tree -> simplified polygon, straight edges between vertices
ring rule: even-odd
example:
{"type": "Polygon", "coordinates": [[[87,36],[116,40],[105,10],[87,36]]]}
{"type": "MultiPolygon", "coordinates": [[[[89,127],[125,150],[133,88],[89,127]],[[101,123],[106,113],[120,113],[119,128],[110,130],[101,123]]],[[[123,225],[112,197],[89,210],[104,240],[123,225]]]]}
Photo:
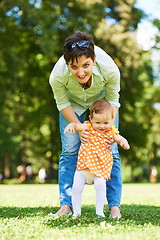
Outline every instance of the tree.
{"type": "MultiPolygon", "coordinates": [[[[61,150],[61,146],[59,137],[58,114],[51,89],[48,82],[49,75],[53,66],[61,54],[61,50],[66,37],[74,32],[75,29],[88,32],[93,34],[96,44],[105,49],[112,57],[120,69],[121,73],[121,92],[120,129],[123,134],[129,141],[131,145],[131,150],[127,152],[121,150],[121,154],[127,164],[131,164],[133,168],[138,165],[148,161],[148,151],[145,150],[149,140],[154,133],[150,128],[151,120],[155,114],[156,109],[152,106],[157,95],[153,83],[154,78],[150,58],[150,52],[147,53],[138,48],[136,41],[136,32],[139,21],[144,16],[143,12],[135,8],[135,0],[117,0],[93,1],[89,0],[57,1],[24,0],[18,1],[2,0],[0,4],[0,19],[1,25],[0,30],[1,34],[0,47],[0,59],[1,63],[0,76],[3,81],[0,82],[1,92],[0,98],[1,104],[0,133],[2,137],[0,144],[0,153],[1,163],[0,172],[4,171],[6,178],[15,175],[15,170],[17,165],[31,163],[35,174],[42,167],[49,169],[49,176],[53,178],[57,178],[58,159],[61,150]]],[[[157,118],[153,121],[157,122],[157,118]]]]}

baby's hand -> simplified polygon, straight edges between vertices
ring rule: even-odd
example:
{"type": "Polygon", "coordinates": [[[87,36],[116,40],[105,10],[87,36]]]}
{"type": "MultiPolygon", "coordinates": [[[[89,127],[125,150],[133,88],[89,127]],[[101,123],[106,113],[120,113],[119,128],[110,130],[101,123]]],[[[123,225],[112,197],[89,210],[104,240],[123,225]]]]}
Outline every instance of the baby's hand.
{"type": "Polygon", "coordinates": [[[69,124],[68,124],[66,128],[64,130],[64,134],[70,131],[70,132],[75,133],[75,123],[71,123],[69,124]]]}
{"type": "Polygon", "coordinates": [[[130,149],[130,145],[129,145],[127,140],[126,139],[122,139],[120,143],[120,145],[123,149],[127,150],[130,149]]]}

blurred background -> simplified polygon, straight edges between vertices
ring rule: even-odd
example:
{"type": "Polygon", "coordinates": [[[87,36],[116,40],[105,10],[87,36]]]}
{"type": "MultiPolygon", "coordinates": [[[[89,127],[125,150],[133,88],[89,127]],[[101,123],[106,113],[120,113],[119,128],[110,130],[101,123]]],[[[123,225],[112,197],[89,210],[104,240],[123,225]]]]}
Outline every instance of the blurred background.
{"type": "Polygon", "coordinates": [[[51,88],[48,81],[51,70],[62,53],[61,49],[67,36],[73,34],[74,30],[86,31],[92,34],[96,44],[105,50],[114,60],[121,72],[120,125],[120,133],[127,138],[132,148],[128,152],[119,147],[122,162],[123,182],[160,182],[160,54],[160,18],[156,14],[160,9],[160,0],[142,0],[75,0],[71,1],[43,0],[1,0],[0,5],[0,183],[46,182],[57,183],[57,174],[59,157],[61,150],[61,146],[59,132],[58,113],[51,88]]]}

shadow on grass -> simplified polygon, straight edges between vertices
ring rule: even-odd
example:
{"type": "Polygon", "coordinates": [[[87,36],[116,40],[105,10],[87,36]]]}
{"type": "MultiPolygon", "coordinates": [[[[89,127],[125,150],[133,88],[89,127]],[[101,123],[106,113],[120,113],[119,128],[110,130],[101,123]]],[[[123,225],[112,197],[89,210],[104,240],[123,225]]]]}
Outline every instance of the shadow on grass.
{"type": "Polygon", "coordinates": [[[0,208],[0,218],[12,218],[23,217],[21,218],[28,217],[34,217],[38,216],[43,217],[47,215],[52,211],[57,211],[58,209],[58,207],[55,208],[51,207],[22,207],[6,206],[8,207],[5,206],[1,207],[0,208]]]}
{"type": "Polygon", "coordinates": [[[95,225],[99,225],[100,222],[104,221],[113,225],[117,225],[118,224],[123,225],[127,227],[128,225],[133,226],[141,225],[142,226],[149,223],[156,226],[160,226],[160,208],[155,206],[139,205],[122,205],[121,208],[122,217],[119,221],[117,220],[108,218],[109,214],[108,210],[105,218],[100,219],[96,219],[95,212],[95,206],[92,205],[88,206],[82,206],[82,216],[78,218],[74,219],[75,218],[63,216],[59,218],[51,218],[47,216],[49,212],[55,213],[58,209],[58,207],[24,207],[26,208],[18,207],[12,207],[14,206],[9,207],[3,206],[5,207],[0,207],[0,218],[7,219],[14,218],[19,219],[29,217],[31,218],[38,217],[43,219],[43,224],[49,227],[53,228],[57,228],[62,227],[60,228],[72,227],[76,226],[77,227],[86,227],[90,224],[95,225]]]}

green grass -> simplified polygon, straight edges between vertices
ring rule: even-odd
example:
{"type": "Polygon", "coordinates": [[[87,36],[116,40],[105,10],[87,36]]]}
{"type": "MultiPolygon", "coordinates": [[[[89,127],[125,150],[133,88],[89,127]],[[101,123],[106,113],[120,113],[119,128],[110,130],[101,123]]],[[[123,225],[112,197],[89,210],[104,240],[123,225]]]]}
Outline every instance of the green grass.
{"type": "Polygon", "coordinates": [[[47,216],[48,213],[57,211],[59,206],[58,193],[58,185],[15,185],[0,185],[0,240],[24,240],[28,239],[47,240],[66,240],[64,239],[79,240],[85,239],[94,240],[142,240],[160,240],[160,184],[124,184],[121,210],[122,216],[121,220],[112,220],[108,218],[109,212],[106,204],[105,208],[106,218],[98,221],[95,217],[95,191],[93,185],[86,185],[83,195],[82,212],[82,216],[77,219],[73,219],[72,217],[62,217],[58,219],[52,219],[47,216]]]}

